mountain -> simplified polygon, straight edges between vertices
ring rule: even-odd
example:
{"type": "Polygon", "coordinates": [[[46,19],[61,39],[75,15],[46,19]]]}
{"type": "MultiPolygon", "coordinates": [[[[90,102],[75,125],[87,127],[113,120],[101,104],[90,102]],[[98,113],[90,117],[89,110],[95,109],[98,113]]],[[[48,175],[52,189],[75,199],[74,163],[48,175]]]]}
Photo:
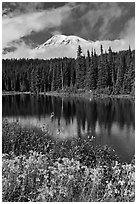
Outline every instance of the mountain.
{"type": "Polygon", "coordinates": [[[35,48],[35,51],[33,51],[33,57],[36,58],[48,59],[53,58],[65,57],[69,57],[76,58],[77,54],[77,50],[79,45],[81,46],[83,54],[87,55],[87,50],[92,51],[92,49],[95,49],[98,54],[100,54],[100,47],[102,43],[104,50],[104,51],[108,51],[109,46],[111,46],[113,51],[121,50],[120,49],[122,44],[123,48],[124,50],[125,48],[123,45],[124,45],[124,41],[122,39],[120,40],[108,41],[110,40],[100,41],[94,41],[96,42],[86,40],[77,36],[72,35],[68,36],[64,35],[55,35],[52,37],[44,43],[35,48]]]}
{"type": "Polygon", "coordinates": [[[55,35],[41,45],[35,48],[35,53],[39,59],[41,55],[43,59],[44,55],[47,58],[51,58],[66,57],[70,57],[75,58],[77,53],[78,46],[80,45],[82,49],[83,53],[83,54],[87,54],[86,53],[89,48],[91,51],[92,47],[92,43],[82,38],[76,36],[70,35],[72,36],[60,35],[55,35]]]}
{"type": "Polygon", "coordinates": [[[55,35],[42,44],[38,46],[37,45],[33,45],[33,42],[25,41],[25,44],[21,43],[13,43],[8,47],[3,49],[3,58],[23,58],[21,57],[33,58],[46,59],[67,57],[76,58],[77,54],[77,50],[79,45],[81,46],[83,54],[87,56],[87,50],[92,51],[92,49],[95,49],[97,54],[100,54],[100,47],[102,43],[104,52],[109,50],[108,49],[110,45],[113,51],[118,51],[122,50],[127,49],[124,39],[117,40],[111,41],[107,40],[103,41],[89,41],[84,39],[77,36],[72,35],[68,36],[64,35],[55,35]]]}
{"type": "Polygon", "coordinates": [[[44,47],[53,46],[68,45],[74,46],[74,45],[78,46],[79,45],[87,45],[87,46],[91,43],[86,40],[76,36],[70,35],[72,36],[60,35],[56,35],[54,36],[48,40],[43,44],[38,47],[37,49],[40,49],[44,47]]]}

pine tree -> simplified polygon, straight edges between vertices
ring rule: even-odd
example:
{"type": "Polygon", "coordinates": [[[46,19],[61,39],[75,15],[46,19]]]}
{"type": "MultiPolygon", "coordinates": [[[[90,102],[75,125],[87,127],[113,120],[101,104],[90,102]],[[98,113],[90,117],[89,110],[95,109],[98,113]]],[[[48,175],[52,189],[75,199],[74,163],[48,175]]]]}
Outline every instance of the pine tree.
{"type": "Polygon", "coordinates": [[[61,85],[62,91],[64,88],[64,82],[63,69],[63,64],[61,62],[61,85]]]}
{"type": "Polygon", "coordinates": [[[106,53],[104,56],[103,52],[103,48],[101,44],[101,54],[99,58],[98,71],[98,75],[97,88],[101,90],[105,88],[106,86],[107,88],[108,74],[108,69],[107,65],[108,66],[107,62],[106,53]]]}
{"type": "Polygon", "coordinates": [[[113,55],[111,47],[109,47],[108,54],[108,78],[109,76],[108,81],[108,85],[109,87],[113,87],[115,83],[115,80],[114,75],[115,77],[114,68],[113,55]]]}
{"type": "Polygon", "coordinates": [[[16,80],[15,91],[20,91],[20,84],[19,75],[17,75],[16,80]]]}
{"type": "Polygon", "coordinates": [[[46,72],[43,66],[42,68],[42,80],[41,78],[42,82],[42,91],[44,91],[44,94],[47,90],[47,79],[46,72]]]}
{"type": "Polygon", "coordinates": [[[94,74],[94,89],[98,88],[97,87],[98,75],[98,57],[96,53],[96,51],[94,48],[93,60],[94,74]]]}
{"type": "Polygon", "coordinates": [[[95,90],[96,88],[96,67],[94,66],[95,64],[94,63],[94,59],[93,50],[91,54],[90,65],[87,70],[85,84],[86,82],[86,89],[91,90],[95,90]]]}
{"type": "Polygon", "coordinates": [[[30,86],[30,90],[33,94],[34,93],[36,89],[35,82],[35,78],[34,74],[35,76],[34,69],[32,69],[30,77],[30,82],[31,82],[30,86]]]}
{"type": "Polygon", "coordinates": [[[76,66],[76,87],[79,89],[83,89],[85,86],[84,82],[85,82],[86,67],[86,63],[85,58],[86,57],[82,56],[82,50],[80,46],[81,45],[79,45],[77,53],[76,66]]]}
{"type": "Polygon", "coordinates": [[[87,51],[86,64],[86,71],[85,84],[85,88],[88,90],[92,89],[91,88],[91,82],[90,84],[91,80],[91,69],[92,57],[91,59],[92,55],[91,54],[91,58],[90,55],[89,51],[87,51]]]}
{"type": "Polygon", "coordinates": [[[80,89],[84,89],[84,88],[93,90],[98,89],[105,89],[106,92],[106,87],[113,87],[113,93],[117,94],[120,93],[134,93],[135,87],[135,51],[131,51],[130,46],[128,51],[112,52],[110,47],[108,53],[103,54],[103,48],[101,45],[101,52],[100,56],[99,56],[92,52],[91,55],[88,50],[86,58],[82,55],[82,50],[79,45],[77,53],[77,59],[70,59],[66,58],[60,59],[42,60],[38,59],[24,59],[16,60],[10,59],[2,60],[2,90],[9,91],[13,90],[18,91],[30,91],[34,93],[38,93],[42,91],[48,91],[67,88],[68,87],[76,87],[80,89]]]}
{"type": "Polygon", "coordinates": [[[37,66],[35,70],[35,74],[36,88],[36,92],[37,94],[41,91],[40,87],[41,89],[41,80],[40,71],[38,67],[37,66]]]}
{"type": "Polygon", "coordinates": [[[52,70],[51,74],[52,73],[51,86],[51,91],[54,91],[55,89],[55,67],[53,63],[51,63],[50,66],[51,71],[52,70]]]}
{"type": "Polygon", "coordinates": [[[70,68],[71,66],[70,71],[70,79],[71,77],[70,81],[71,79],[70,83],[70,87],[74,87],[76,82],[76,68],[75,70],[76,66],[75,63],[76,63],[74,59],[72,62],[71,60],[71,64],[70,68]]]}
{"type": "Polygon", "coordinates": [[[116,94],[120,94],[123,90],[123,85],[125,70],[125,66],[126,68],[125,63],[125,55],[123,54],[121,54],[120,57],[118,69],[117,74],[117,78],[115,92],[116,94]]]}
{"type": "Polygon", "coordinates": [[[77,54],[77,58],[81,57],[82,51],[82,49],[80,45],[78,47],[77,54]]]}
{"type": "Polygon", "coordinates": [[[56,86],[55,84],[55,90],[63,88],[62,87],[62,73],[63,75],[62,70],[62,66],[60,62],[58,64],[56,61],[56,75],[55,79],[56,83],[55,82],[56,86]]]}
{"type": "Polygon", "coordinates": [[[86,70],[88,70],[90,66],[90,63],[91,59],[89,50],[87,51],[86,64],[86,70]]]}
{"type": "Polygon", "coordinates": [[[123,92],[126,94],[132,93],[131,92],[134,87],[135,79],[135,74],[134,65],[132,61],[131,60],[128,68],[128,69],[125,74],[124,76],[123,85],[123,92]]]}

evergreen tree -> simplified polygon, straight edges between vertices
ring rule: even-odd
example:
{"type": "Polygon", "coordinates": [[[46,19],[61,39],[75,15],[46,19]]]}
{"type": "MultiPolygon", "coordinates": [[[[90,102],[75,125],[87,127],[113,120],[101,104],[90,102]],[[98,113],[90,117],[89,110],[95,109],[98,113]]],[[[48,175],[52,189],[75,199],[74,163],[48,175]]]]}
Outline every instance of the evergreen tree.
{"type": "Polygon", "coordinates": [[[37,92],[36,91],[36,86],[35,75],[34,70],[33,68],[31,72],[30,83],[31,81],[30,87],[30,91],[33,93],[37,92]]]}
{"type": "Polygon", "coordinates": [[[96,67],[94,65],[94,61],[93,50],[91,54],[90,65],[87,70],[85,84],[86,82],[86,89],[91,90],[95,90],[96,88],[96,67]]]}
{"type": "Polygon", "coordinates": [[[119,65],[117,73],[117,78],[115,92],[116,94],[120,94],[123,90],[123,84],[125,69],[125,58],[124,54],[121,53],[120,56],[119,65]]]}
{"type": "Polygon", "coordinates": [[[96,89],[97,88],[98,74],[98,57],[96,53],[96,50],[94,49],[93,61],[94,73],[94,88],[96,89]]]}
{"type": "Polygon", "coordinates": [[[108,76],[108,72],[107,61],[106,55],[103,54],[103,48],[101,44],[101,54],[99,58],[98,71],[98,75],[97,88],[100,89],[100,90],[105,88],[106,87],[107,87],[108,76]]]}
{"type": "Polygon", "coordinates": [[[93,90],[100,89],[105,89],[105,92],[107,87],[113,87],[113,93],[117,94],[122,93],[134,93],[135,87],[135,51],[131,51],[130,46],[128,51],[112,52],[110,47],[108,53],[103,54],[103,48],[101,45],[101,54],[98,56],[95,51],[90,54],[88,50],[86,58],[82,55],[82,50],[79,45],[77,53],[77,59],[73,59],[63,58],[46,60],[38,59],[10,59],[2,60],[2,90],[9,91],[30,91],[34,93],[38,93],[42,91],[48,91],[67,88],[68,87],[76,87],[79,89],[84,89],[84,88],[93,90]]]}
{"type": "Polygon", "coordinates": [[[80,45],[78,47],[77,54],[77,58],[81,57],[82,51],[82,49],[80,45]]]}
{"type": "Polygon", "coordinates": [[[55,79],[56,83],[56,88],[54,89],[58,90],[56,89],[61,89],[62,87],[62,78],[63,72],[62,74],[63,69],[62,71],[62,67],[61,63],[56,63],[56,75],[55,79]]]}
{"type": "Polygon", "coordinates": [[[71,66],[70,71],[70,79],[71,77],[70,81],[71,79],[70,83],[70,87],[74,87],[76,82],[76,68],[75,70],[76,66],[76,64],[75,66],[76,62],[74,59],[72,62],[71,60],[71,64],[70,68],[71,66]]]}
{"type": "Polygon", "coordinates": [[[38,67],[37,66],[35,70],[35,74],[36,88],[36,93],[38,94],[41,90],[41,80],[40,71],[38,67]]]}
{"type": "Polygon", "coordinates": [[[80,46],[81,45],[79,45],[77,53],[76,66],[76,86],[78,89],[82,89],[85,87],[84,80],[85,82],[86,67],[86,63],[85,58],[86,57],[82,56],[82,50],[80,46]]]}
{"type": "Polygon", "coordinates": [[[114,66],[113,55],[111,47],[109,47],[108,54],[108,77],[109,75],[108,82],[108,86],[113,87],[115,84],[115,73],[114,66]]]}
{"type": "Polygon", "coordinates": [[[47,82],[48,78],[46,74],[46,69],[45,71],[44,67],[42,67],[42,91],[44,91],[44,94],[47,90],[47,82]]]}
{"type": "Polygon", "coordinates": [[[135,74],[134,63],[131,61],[130,60],[129,68],[126,72],[124,76],[123,85],[123,92],[127,94],[131,93],[132,89],[134,89],[135,79],[135,74]]]}
{"type": "MultiPolygon", "coordinates": [[[[90,63],[91,59],[89,50],[87,51],[86,64],[86,70],[88,70],[90,66],[90,63]]],[[[93,51],[92,50],[92,52],[93,52],[93,51]]]]}

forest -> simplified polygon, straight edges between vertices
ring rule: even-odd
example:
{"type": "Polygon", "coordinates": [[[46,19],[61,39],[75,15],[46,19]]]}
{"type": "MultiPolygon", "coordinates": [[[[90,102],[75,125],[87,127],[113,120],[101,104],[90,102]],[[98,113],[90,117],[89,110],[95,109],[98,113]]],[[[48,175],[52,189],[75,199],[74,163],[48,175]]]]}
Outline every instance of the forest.
{"type": "Polygon", "coordinates": [[[76,59],[64,57],[65,58],[56,58],[48,60],[38,59],[2,59],[2,91],[8,91],[31,92],[37,94],[41,92],[54,91],[68,91],[68,90],[73,92],[79,90],[90,90],[96,93],[102,94],[102,93],[110,95],[111,94],[130,94],[134,95],[135,87],[135,50],[131,51],[130,46],[128,50],[121,51],[117,52],[112,51],[110,46],[108,52],[104,51],[101,44],[100,51],[100,55],[96,55],[96,50],[88,51],[86,57],[82,52],[82,48],[78,45],[77,55],[76,59]]]}

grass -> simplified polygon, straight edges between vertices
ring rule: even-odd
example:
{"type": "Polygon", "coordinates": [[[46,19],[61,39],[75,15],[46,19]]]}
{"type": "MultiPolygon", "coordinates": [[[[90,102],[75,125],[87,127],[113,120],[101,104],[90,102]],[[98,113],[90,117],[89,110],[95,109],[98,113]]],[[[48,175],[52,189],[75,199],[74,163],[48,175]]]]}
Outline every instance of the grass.
{"type": "Polygon", "coordinates": [[[3,189],[3,202],[26,202],[24,201],[39,202],[98,202],[96,201],[105,202],[112,202],[135,201],[135,165],[134,158],[130,164],[120,162],[113,150],[106,146],[102,147],[91,147],[92,141],[89,137],[87,140],[69,141],[61,141],[63,142],[53,140],[50,136],[39,129],[29,129],[23,127],[17,123],[10,123],[6,120],[3,120],[3,136],[2,134],[3,142],[3,159],[2,157],[3,165],[2,183],[3,189]]]}

